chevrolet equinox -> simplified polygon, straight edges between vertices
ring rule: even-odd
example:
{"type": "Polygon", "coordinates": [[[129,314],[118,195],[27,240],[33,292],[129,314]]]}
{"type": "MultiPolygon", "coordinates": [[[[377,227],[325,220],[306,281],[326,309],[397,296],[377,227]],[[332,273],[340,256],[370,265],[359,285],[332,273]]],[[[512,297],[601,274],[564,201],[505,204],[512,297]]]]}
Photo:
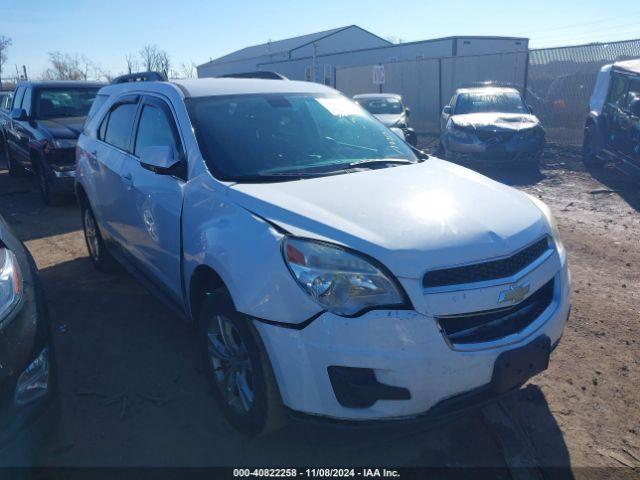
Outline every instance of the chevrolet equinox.
{"type": "Polygon", "coordinates": [[[570,308],[571,287],[565,251],[549,209],[539,200],[472,171],[416,151],[358,105],[329,87],[309,82],[247,78],[213,78],[166,82],[151,75],[133,74],[99,90],[96,108],[78,141],[76,188],[90,258],[98,269],[109,270],[116,261],[195,326],[217,402],[228,421],[242,431],[257,434],[277,427],[288,413],[351,421],[403,419],[434,415],[514,389],[548,366],[549,356],[562,334],[570,308]]]}

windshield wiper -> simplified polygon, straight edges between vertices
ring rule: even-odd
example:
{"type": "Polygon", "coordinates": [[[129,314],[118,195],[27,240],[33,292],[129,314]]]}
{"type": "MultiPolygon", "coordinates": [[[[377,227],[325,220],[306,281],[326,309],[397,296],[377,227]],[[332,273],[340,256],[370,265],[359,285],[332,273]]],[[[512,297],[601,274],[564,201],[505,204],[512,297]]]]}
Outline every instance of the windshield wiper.
{"type": "Polygon", "coordinates": [[[362,167],[373,166],[381,164],[411,164],[416,163],[409,160],[403,159],[367,159],[363,160],[359,160],[354,162],[348,163],[349,167],[362,167]]]}
{"type": "Polygon", "coordinates": [[[305,178],[309,178],[320,177],[339,174],[345,171],[333,170],[335,171],[311,172],[297,172],[293,171],[289,172],[283,172],[264,174],[249,175],[233,178],[232,181],[239,183],[261,183],[280,182],[293,181],[305,178]]]}

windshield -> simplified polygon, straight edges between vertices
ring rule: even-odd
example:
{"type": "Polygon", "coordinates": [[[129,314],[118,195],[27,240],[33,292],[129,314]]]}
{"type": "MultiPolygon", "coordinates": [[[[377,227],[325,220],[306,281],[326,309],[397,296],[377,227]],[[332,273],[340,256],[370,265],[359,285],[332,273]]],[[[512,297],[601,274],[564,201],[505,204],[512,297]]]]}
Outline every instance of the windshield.
{"type": "Polygon", "coordinates": [[[398,98],[390,97],[383,98],[362,98],[356,99],[356,102],[372,114],[376,115],[383,114],[401,114],[404,110],[402,103],[398,98]]]}
{"type": "Polygon", "coordinates": [[[340,95],[304,94],[253,94],[196,98],[188,100],[189,110],[201,150],[210,168],[218,178],[231,181],[251,181],[257,177],[263,177],[328,174],[351,169],[355,165],[376,164],[378,168],[393,164],[418,161],[409,146],[355,103],[340,95]]]}
{"type": "Polygon", "coordinates": [[[100,87],[91,87],[81,88],[75,87],[71,88],[40,89],[36,91],[35,100],[35,118],[40,119],[63,117],[79,117],[86,116],[100,87]]]}
{"type": "Polygon", "coordinates": [[[459,93],[454,112],[456,115],[461,114],[493,112],[508,113],[528,113],[528,110],[520,95],[516,92],[503,92],[481,93],[459,93]]]}

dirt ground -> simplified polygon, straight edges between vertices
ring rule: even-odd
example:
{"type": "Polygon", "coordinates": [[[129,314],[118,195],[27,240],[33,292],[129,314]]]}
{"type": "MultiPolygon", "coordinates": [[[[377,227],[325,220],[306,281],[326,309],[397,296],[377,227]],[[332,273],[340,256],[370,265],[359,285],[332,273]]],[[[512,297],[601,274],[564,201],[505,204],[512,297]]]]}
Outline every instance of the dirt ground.
{"type": "Polygon", "coordinates": [[[92,268],[84,245],[78,210],[74,205],[52,208],[42,205],[32,179],[13,179],[0,166],[0,212],[12,225],[35,257],[47,294],[53,324],[60,383],[60,411],[36,448],[30,448],[6,453],[0,465],[29,464],[63,466],[204,466],[379,465],[537,467],[543,478],[556,478],[560,473],[550,467],[572,467],[563,478],[629,478],[640,471],[640,190],[612,169],[589,173],[580,167],[577,148],[548,148],[540,175],[512,170],[485,172],[489,176],[536,195],[549,204],[557,218],[568,253],[574,282],[573,310],[563,340],[552,356],[550,368],[523,388],[495,404],[435,425],[410,425],[355,428],[292,422],[286,429],[268,437],[245,438],[230,428],[214,406],[191,330],[125,274],[103,275],[92,268]]]}

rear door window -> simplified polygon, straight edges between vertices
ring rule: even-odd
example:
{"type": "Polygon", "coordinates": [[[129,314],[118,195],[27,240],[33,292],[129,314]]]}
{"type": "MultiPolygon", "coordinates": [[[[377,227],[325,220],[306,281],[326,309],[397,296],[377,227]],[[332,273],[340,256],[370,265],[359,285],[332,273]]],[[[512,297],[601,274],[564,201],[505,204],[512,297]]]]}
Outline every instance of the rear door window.
{"type": "MultiPolygon", "coordinates": [[[[126,103],[117,105],[111,112],[106,120],[106,124],[104,132],[102,138],[105,142],[114,146],[122,150],[128,151],[130,143],[131,133],[138,105],[135,103],[126,103]]],[[[102,134],[102,126],[101,131],[102,134]]]]}
{"type": "Polygon", "coordinates": [[[97,95],[95,98],[87,115],[85,122],[86,124],[93,117],[109,97],[108,95],[97,95]]]}

